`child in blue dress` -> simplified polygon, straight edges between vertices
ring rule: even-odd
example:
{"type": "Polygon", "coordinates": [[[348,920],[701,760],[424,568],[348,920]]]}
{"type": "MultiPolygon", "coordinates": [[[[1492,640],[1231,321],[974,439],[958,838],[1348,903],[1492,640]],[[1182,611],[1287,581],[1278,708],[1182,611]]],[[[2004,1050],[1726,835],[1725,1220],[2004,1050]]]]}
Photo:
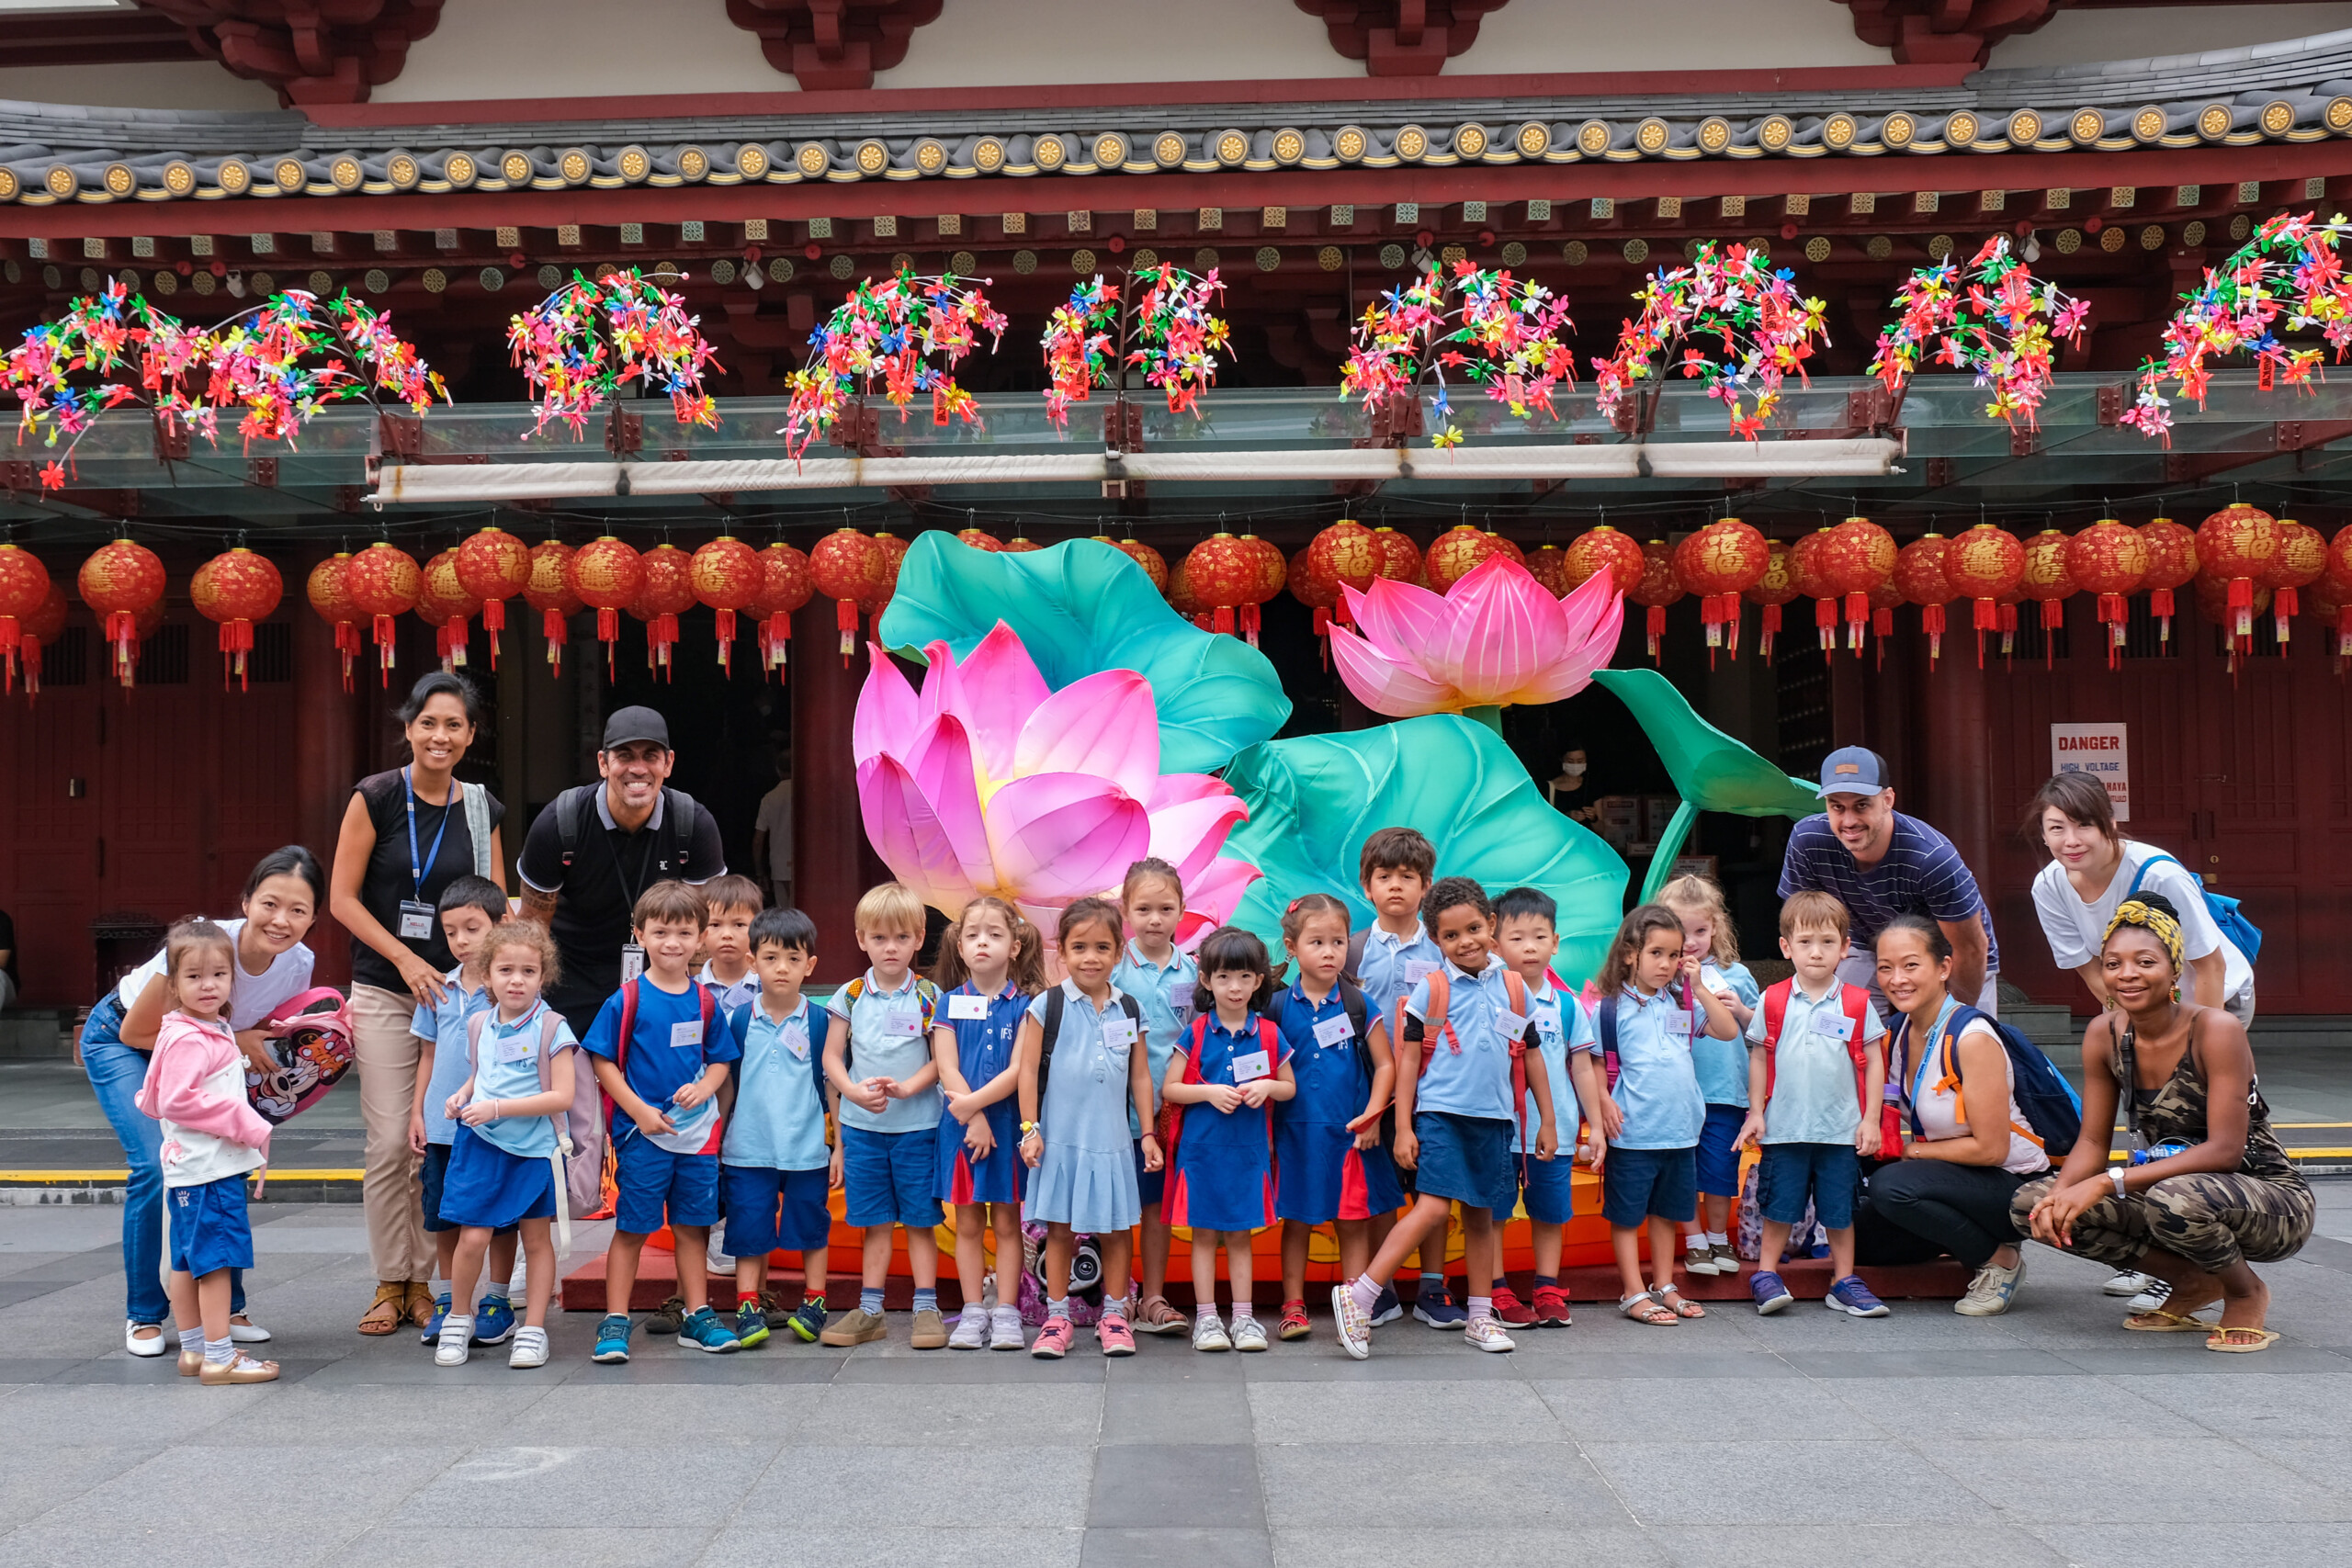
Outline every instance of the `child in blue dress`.
{"type": "Polygon", "coordinates": [[[946,1105],[937,1131],[937,1198],[953,1205],[956,1262],[964,1303],[949,1348],[1021,1350],[1024,1342],[1015,1288],[1023,1250],[1020,1208],[1023,1173],[1014,1125],[1019,1078],[1013,1043],[1032,998],[1044,989],[1042,934],[1006,900],[985,895],[970,902],[942,939],[934,976],[944,1004],[931,1039],[946,1105]],[[993,1315],[984,1306],[984,1241],[993,1221],[1000,1286],[993,1315]]]}
{"type": "Polygon", "coordinates": [[[1265,1010],[1274,988],[1266,947],[1253,932],[1229,926],[1209,934],[1197,952],[1202,980],[1194,997],[1195,1021],[1170,1055],[1163,1082],[1164,1100],[1178,1110],[1166,1206],[1170,1224],[1190,1226],[1196,1313],[1193,1341],[1195,1351],[1262,1351],[1269,1347],[1265,1332],[1254,1316],[1251,1237],[1274,1221],[1273,1102],[1290,1100],[1296,1092],[1287,1041],[1265,1010]],[[1215,1303],[1218,1247],[1224,1247],[1233,1302],[1233,1328],[1228,1337],[1215,1303]]]}
{"type": "MultiPolygon", "coordinates": [[[[1706,1110],[1697,1153],[1697,1189],[1702,1211],[1685,1235],[1685,1268],[1693,1274],[1737,1275],[1741,1264],[1730,1238],[1731,1213],[1738,1194],[1740,1161],[1736,1143],[1748,1114],[1747,1069],[1743,1041],[1722,1042],[1705,1034],[1692,1039],[1693,1060],[1706,1110]]],[[[1745,1032],[1762,991],[1739,957],[1736,933],[1720,887],[1705,875],[1687,874],[1673,878],[1660,889],[1657,900],[1680,917],[1686,955],[1699,959],[1699,984],[1720,998],[1745,1032]]]]}
{"type": "MultiPolygon", "coordinates": [[[[558,1268],[548,1225],[557,1213],[557,1174],[563,1140],[553,1119],[567,1117],[573,1104],[576,1041],[565,1021],[547,1006],[540,994],[558,971],[558,952],[545,927],[532,921],[509,919],[493,930],[483,943],[493,1010],[474,1014],[468,1025],[471,1075],[446,1101],[444,1112],[457,1126],[442,1189],[441,1218],[460,1227],[451,1269],[452,1302],[469,1303],[495,1229],[520,1228],[527,1277],[525,1325],[514,1332],[509,1364],[516,1369],[544,1366],[549,1354],[545,1322],[558,1268]]],[[[474,1325],[470,1314],[450,1310],[444,1318],[434,1359],[444,1368],[466,1364],[474,1325]]]]}
{"type": "MultiPolygon", "coordinates": [[[[1179,870],[1162,859],[1148,857],[1131,863],[1122,885],[1120,904],[1129,938],[1111,983],[1138,1004],[1148,1045],[1149,1076],[1157,1106],[1169,1055],[1191,1024],[1198,970],[1194,961],[1174,944],[1185,918],[1185,896],[1179,870]]],[[[1139,1296],[1131,1322],[1137,1333],[1163,1335],[1185,1331],[1187,1320],[1164,1298],[1171,1240],[1162,1204],[1165,1173],[1145,1169],[1141,1154],[1142,1119],[1130,1117],[1143,1219],[1140,1224],[1139,1296]]]]}
{"type": "Polygon", "coordinates": [[[1121,910],[1107,899],[1091,897],[1075,900],[1061,913],[1057,940],[1069,979],[1033,999],[1017,1040],[1022,1158],[1031,1169],[1023,1215],[1046,1226],[1043,1269],[1047,1317],[1030,1352],[1039,1359],[1062,1359],[1075,1337],[1069,1309],[1070,1263],[1079,1232],[1096,1236],[1106,1288],[1096,1336],[1105,1357],[1136,1353],[1124,1296],[1112,1287],[1130,1280],[1131,1231],[1141,1213],[1127,1107],[1143,1119],[1142,1146],[1147,1171],[1161,1169],[1162,1153],[1149,1121],[1152,1101],[1139,1005],[1110,982],[1123,940],[1121,910]]]}
{"type": "Polygon", "coordinates": [[[1350,942],[1349,908],[1337,897],[1310,893],[1292,902],[1282,919],[1285,949],[1297,967],[1295,982],[1276,995],[1271,1008],[1286,1043],[1297,1093],[1275,1108],[1276,1215],[1282,1222],[1283,1303],[1276,1334],[1284,1341],[1306,1337],[1311,1331],[1303,1299],[1309,1238],[1317,1224],[1333,1224],[1344,1277],[1363,1274],[1371,1258],[1373,1222],[1403,1205],[1403,1195],[1392,1161],[1380,1141],[1380,1120],[1393,1089],[1395,1070],[1387,1024],[1364,994],[1340,977],[1350,942]]]}

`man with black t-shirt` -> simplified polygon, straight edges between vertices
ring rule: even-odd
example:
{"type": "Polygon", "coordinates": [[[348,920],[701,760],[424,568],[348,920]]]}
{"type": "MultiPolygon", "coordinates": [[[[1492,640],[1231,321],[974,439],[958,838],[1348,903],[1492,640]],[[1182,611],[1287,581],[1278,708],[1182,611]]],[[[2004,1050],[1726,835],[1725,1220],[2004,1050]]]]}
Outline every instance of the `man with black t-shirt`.
{"type": "Polygon", "coordinates": [[[602,1003],[618,988],[637,954],[631,937],[630,911],[644,888],[671,878],[698,886],[726,873],[720,835],[712,815],[684,794],[665,787],[674,762],[665,719],[649,707],[632,706],[615,712],[605,725],[597,763],[603,784],[582,785],[560,795],[531,824],[517,866],[523,885],[522,913],[548,926],[561,955],[561,972],[547,998],[583,1039],[602,1003]]]}

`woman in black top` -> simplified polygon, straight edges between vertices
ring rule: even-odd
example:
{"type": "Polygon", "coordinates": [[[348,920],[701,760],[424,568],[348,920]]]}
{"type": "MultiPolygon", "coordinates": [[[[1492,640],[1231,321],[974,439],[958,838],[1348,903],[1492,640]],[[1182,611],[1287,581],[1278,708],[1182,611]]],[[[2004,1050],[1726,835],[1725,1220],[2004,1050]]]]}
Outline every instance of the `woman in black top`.
{"type": "Polygon", "coordinates": [[[359,1330],[377,1337],[395,1332],[404,1317],[421,1325],[432,1317],[435,1251],[423,1228],[418,1162],[406,1139],[421,1050],[411,1026],[417,1010],[439,1002],[452,961],[435,907],[443,890],[458,876],[481,873],[504,886],[504,862],[498,825],[504,809],[481,784],[465,785],[452,775],[476,737],[480,715],[475,689],[456,675],[436,671],[421,678],[399,713],[413,756],[411,766],[372,775],[358,784],[343,820],[332,875],[331,913],[351,933],[354,979],[351,1011],[365,1127],[363,1199],[379,1288],[359,1330]]]}
{"type": "Polygon", "coordinates": [[[2145,1271],[2171,1287],[2163,1306],[2129,1315],[2123,1326],[2138,1331],[2204,1333],[2210,1351],[2264,1351],[2279,1335],[2264,1327],[2270,1293],[2250,1263],[2282,1259],[2301,1250],[2315,1224],[2315,1199],[2271,1131],[2245,1029],[2228,1011],[2179,999],[2186,971],[2181,928],[2169,900],[2150,893],[2118,907],[2100,953],[2102,978],[2117,1007],[2091,1023],[2084,1040],[2083,1133],[2058,1174],[2021,1188],[2011,1201],[2014,1223],[2038,1239],[2117,1267],[2145,1271]],[[2109,1145],[2120,1105],[2151,1156],[2143,1165],[2109,1165],[2109,1145]],[[2217,1301],[2222,1306],[2217,1325],[2190,1315],[2217,1301]]]}

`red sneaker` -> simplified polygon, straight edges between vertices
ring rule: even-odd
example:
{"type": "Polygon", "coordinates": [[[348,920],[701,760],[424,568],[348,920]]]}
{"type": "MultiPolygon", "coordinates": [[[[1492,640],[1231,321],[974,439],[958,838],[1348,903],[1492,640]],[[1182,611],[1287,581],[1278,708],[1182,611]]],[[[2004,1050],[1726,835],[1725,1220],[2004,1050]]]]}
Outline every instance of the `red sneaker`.
{"type": "Polygon", "coordinates": [[[1534,1290],[1532,1321],[1539,1326],[1569,1326],[1572,1321],[1568,1300],[1563,1291],[1555,1286],[1539,1286],[1534,1290]]]}
{"type": "Polygon", "coordinates": [[[1520,1301],[1510,1286],[1502,1285],[1495,1290],[1491,1298],[1495,1315],[1505,1324],[1515,1326],[1525,1326],[1536,1324],[1539,1320],[1535,1313],[1520,1301]]]}
{"type": "Polygon", "coordinates": [[[1292,1300],[1283,1303],[1277,1328],[1278,1338],[1284,1341],[1305,1339],[1311,1335],[1311,1327],[1303,1300],[1292,1300]]]}

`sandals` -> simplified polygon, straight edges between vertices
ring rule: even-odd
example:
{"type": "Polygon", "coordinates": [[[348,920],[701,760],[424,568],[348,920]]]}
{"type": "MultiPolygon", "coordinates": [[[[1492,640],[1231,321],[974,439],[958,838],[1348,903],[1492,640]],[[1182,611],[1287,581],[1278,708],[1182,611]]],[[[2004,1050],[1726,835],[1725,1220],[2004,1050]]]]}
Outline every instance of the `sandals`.
{"type": "Polygon", "coordinates": [[[1679,1320],[1679,1314],[1661,1302],[1653,1292],[1644,1292],[1622,1300],[1618,1308],[1622,1314],[1637,1322],[1655,1326],[1675,1326],[1679,1320]]]}
{"type": "Polygon", "coordinates": [[[2219,1326],[2213,1328],[2205,1340],[2206,1350],[2222,1353],[2256,1353],[2266,1350],[2281,1337],[2279,1333],[2262,1328],[2236,1326],[2219,1326]]]}
{"type": "Polygon", "coordinates": [[[1670,1283],[1656,1289],[1651,1292],[1655,1300],[1679,1319],[1702,1319],[1708,1314],[1698,1303],[1682,1299],[1677,1287],[1670,1283]]]}
{"type": "Polygon", "coordinates": [[[2121,1325],[2128,1330],[2141,1332],[2197,1332],[2211,1334],[2215,1332],[2214,1325],[2184,1313],[2175,1313],[2163,1307],[2128,1315],[2121,1325]]]}
{"type": "Polygon", "coordinates": [[[370,1305],[357,1325],[358,1333],[370,1337],[388,1337],[397,1332],[407,1314],[408,1284],[403,1281],[379,1281],[370,1305]]]}
{"type": "Polygon", "coordinates": [[[428,1280],[410,1280],[405,1283],[405,1303],[404,1316],[408,1322],[420,1328],[431,1323],[438,1309],[436,1296],[428,1280]]]}

